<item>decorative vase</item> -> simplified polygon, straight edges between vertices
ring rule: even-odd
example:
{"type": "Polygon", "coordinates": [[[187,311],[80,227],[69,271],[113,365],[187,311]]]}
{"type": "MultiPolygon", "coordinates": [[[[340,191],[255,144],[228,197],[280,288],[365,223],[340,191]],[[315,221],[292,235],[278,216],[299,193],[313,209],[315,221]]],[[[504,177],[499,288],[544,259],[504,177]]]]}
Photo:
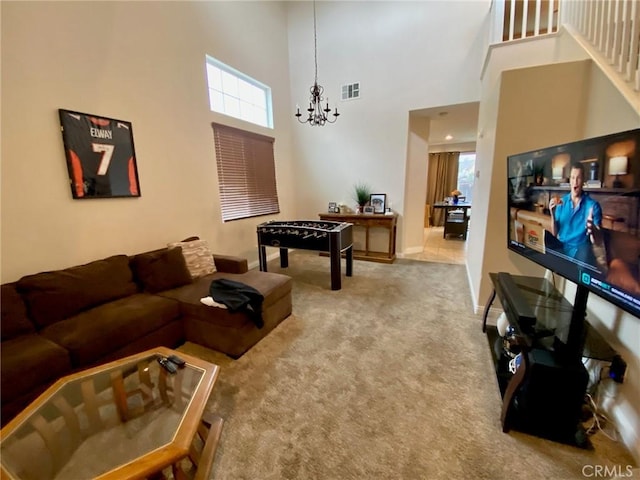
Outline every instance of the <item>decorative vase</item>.
{"type": "Polygon", "coordinates": [[[458,204],[459,200],[458,195],[454,195],[453,198],[453,204],[456,205],[458,204]]]}

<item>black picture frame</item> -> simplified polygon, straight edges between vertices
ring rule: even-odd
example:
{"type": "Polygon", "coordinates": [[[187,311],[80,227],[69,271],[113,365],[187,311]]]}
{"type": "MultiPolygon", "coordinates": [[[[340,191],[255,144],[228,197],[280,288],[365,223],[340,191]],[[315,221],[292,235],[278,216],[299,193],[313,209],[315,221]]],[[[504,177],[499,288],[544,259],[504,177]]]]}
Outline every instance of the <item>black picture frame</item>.
{"type": "Polygon", "coordinates": [[[386,209],[386,194],[371,194],[369,203],[373,208],[375,213],[379,213],[384,214],[386,209]]]}
{"type": "Polygon", "coordinates": [[[71,192],[74,199],[131,197],[140,197],[141,194],[131,122],[63,109],[58,109],[71,192]]]}
{"type": "Polygon", "coordinates": [[[363,207],[363,213],[367,214],[371,214],[375,213],[375,210],[373,206],[371,205],[367,205],[363,207]]]}
{"type": "Polygon", "coordinates": [[[328,213],[335,213],[339,212],[339,209],[337,205],[337,202],[329,202],[328,205],[328,213]]]}

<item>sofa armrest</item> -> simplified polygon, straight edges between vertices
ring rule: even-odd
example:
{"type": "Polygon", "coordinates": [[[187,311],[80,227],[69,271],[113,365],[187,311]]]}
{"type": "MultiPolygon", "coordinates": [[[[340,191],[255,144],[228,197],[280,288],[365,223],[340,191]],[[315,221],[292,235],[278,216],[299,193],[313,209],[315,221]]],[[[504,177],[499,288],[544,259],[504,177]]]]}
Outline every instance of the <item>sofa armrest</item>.
{"type": "Polygon", "coordinates": [[[220,255],[214,254],[213,256],[216,270],[225,273],[233,273],[240,274],[248,272],[248,264],[247,259],[241,257],[225,255],[220,255]]]}

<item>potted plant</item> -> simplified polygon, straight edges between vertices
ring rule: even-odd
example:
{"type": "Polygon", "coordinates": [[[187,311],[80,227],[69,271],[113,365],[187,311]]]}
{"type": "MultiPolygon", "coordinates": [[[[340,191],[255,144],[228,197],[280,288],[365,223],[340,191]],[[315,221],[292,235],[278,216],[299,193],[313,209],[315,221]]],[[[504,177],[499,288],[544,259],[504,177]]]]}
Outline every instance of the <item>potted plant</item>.
{"type": "Polygon", "coordinates": [[[366,205],[370,198],[371,192],[372,191],[369,185],[365,183],[361,182],[355,184],[354,189],[354,198],[359,206],[360,208],[359,214],[362,212],[362,208],[366,205]]]}

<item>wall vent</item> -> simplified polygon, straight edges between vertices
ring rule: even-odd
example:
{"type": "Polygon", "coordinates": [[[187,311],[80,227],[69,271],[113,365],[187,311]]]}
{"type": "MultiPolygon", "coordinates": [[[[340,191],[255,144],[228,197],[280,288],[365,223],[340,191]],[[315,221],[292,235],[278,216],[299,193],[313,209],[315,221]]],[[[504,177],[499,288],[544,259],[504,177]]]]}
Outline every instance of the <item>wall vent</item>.
{"type": "Polygon", "coordinates": [[[360,86],[359,82],[343,85],[341,90],[342,92],[342,100],[349,100],[356,99],[360,97],[360,86]]]}

